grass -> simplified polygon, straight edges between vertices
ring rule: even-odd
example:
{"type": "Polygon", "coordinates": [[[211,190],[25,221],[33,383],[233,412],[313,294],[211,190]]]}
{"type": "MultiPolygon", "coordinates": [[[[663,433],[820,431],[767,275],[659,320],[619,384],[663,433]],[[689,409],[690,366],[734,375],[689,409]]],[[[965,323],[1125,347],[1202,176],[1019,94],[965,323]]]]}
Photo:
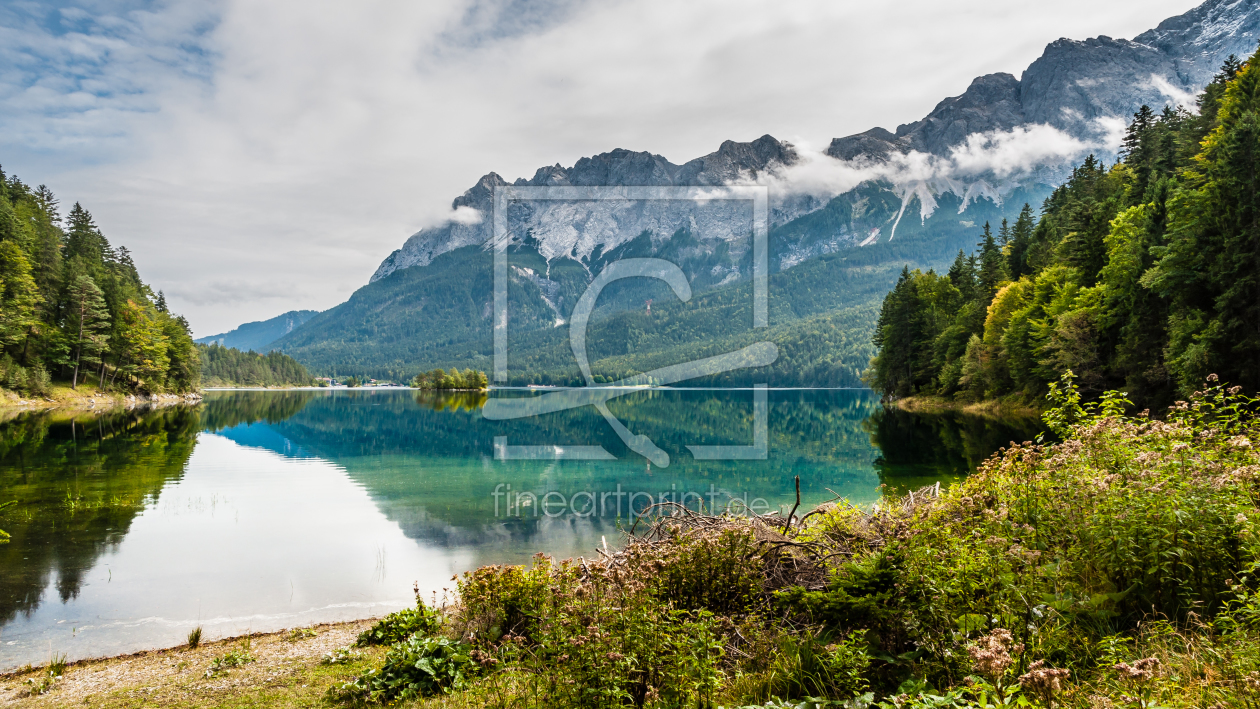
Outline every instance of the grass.
{"type": "Polygon", "coordinates": [[[200,644],[203,632],[202,626],[197,626],[188,633],[187,640],[187,644],[190,649],[196,649],[200,644]]]}

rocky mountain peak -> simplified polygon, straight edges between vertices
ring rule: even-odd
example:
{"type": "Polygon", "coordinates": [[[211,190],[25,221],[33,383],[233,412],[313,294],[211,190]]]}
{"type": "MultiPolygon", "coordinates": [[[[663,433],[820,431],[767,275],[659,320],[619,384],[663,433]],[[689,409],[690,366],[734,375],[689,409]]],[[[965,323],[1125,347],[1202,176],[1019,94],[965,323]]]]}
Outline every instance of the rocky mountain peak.
{"type": "Polygon", "coordinates": [[[452,202],[452,210],[461,207],[469,207],[480,210],[486,209],[491,203],[494,187],[509,184],[496,173],[492,172],[479,179],[477,183],[452,202]]]}
{"type": "MultiPolygon", "coordinates": [[[[519,178],[511,184],[534,186],[695,186],[720,185],[743,179],[752,179],[776,165],[789,165],[799,159],[793,147],[767,134],[750,142],[724,141],[715,152],[679,165],[651,152],[618,149],[579,159],[572,167],[566,168],[558,164],[539,168],[531,179],[519,178]]],[[[484,244],[490,237],[488,218],[474,224],[452,222],[424,229],[411,236],[403,246],[385,259],[371,278],[374,282],[400,269],[429,263],[435,256],[464,246],[484,244]]],[[[453,208],[470,207],[488,215],[495,186],[509,184],[493,171],[453,202],[453,208]]],[[[620,224],[616,233],[636,235],[645,230],[658,231],[667,226],[672,234],[675,216],[649,211],[639,222],[620,224]]],[[[538,235],[563,233],[568,239],[572,228],[553,229],[551,225],[538,223],[534,232],[538,235]]],[[[596,246],[611,248],[614,244],[597,237],[589,243],[583,240],[581,248],[588,252],[596,246]]],[[[563,249],[544,243],[541,248],[547,253],[571,253],[572,244],[563,249]]],[[[547,210],[542,210],[536,218],[546,221],[547,210]]]]}
{"type": "Polygon", "coordinates": [[[1018,80],[1006,72],[977,77],[963,94],[943,100],[923,120],[899,126],[894,136],[880,128],[833,140],[826,153],[840,159],[884,159],[891,152],[917,151],[942,155],[966,141],[969,134],[1036,124],[1048,124],[1086,142],[1097,142],[1106,128],[1098,119],[1128,120],[1143,103],[1156,107],[1184,101],[1208,83],[1230,53],[1245,57],[1253,52],[1260,33],[1260,3],[1255,0],[1210,0],[1185,14],[1165,20],[1159,26],[1130,40],[1100,36],[1083,40],[1062,38],[1047,45],[1042,55],[1029,66],[1018,80]]]}

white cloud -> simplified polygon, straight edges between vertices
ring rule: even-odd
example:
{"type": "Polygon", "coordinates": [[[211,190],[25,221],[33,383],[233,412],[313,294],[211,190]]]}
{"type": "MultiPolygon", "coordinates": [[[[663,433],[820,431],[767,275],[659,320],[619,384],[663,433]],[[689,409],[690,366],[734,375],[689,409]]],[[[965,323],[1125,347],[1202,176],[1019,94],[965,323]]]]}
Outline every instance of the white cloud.
{"type": "Polygon", "coordinates": [[[451,222],[464,225],[471,225],[480,224],[484,219],[482,212],[474,208],[466,206],[460,206],[451,211],[445,220],[451,222]]]}
{"type": "Polygon", "coordinates": [[[1007,131],[993,131],[969,135],[965,143],[952,149],[948,156],[938,156],[920,152],[892,153],[883,161],[862,157],[852,161],[835,159],[803,142],[794,144],[800,159],[797,163],[774,172],[771,178],[772,188],[778,193],[832,196],[846,192],[866,181],[883,180],[900,187],[908,195],[921,192],[926,183],[936,181],[962,188],[967,182],[981,179],[1002,181],[1027,177],[1037,169],[1079,159],[1091,152],[1115,154],[1126,126],[1121,118],[1094,120],[1097,138],[1091,141],[1083,141],[1049,125],[1019,126],[1007,131]]]}
{"type": "MultiPolygon", "coordinates": [[[[297,0],[95,0],[62,14],[54,28],[43,6],[14,3],[0,8],[0,163],[29,182],[49,184],[66,201],[82,200],[112,240],[132,248],[142,272],[203,335],[292,309],[332,307],[365,282],[380,261],[421,226],[470,216],[452,213],[451,200],[492,169],[509,179],[618,147],[657,152],[678,163],[712,151],[724,139],[803,136],[818,144],[877,125],[891,126],[923,117],[943,96],[959,94],[980,73],[1019,72],[1058,36],[1131,36],[1195,5],[1193,0],[1064,1],[1048,4],[1032,0],[876,3],[632,0],[530,3],[519,0],[378,0],[314,4],[297,0]]],[[[957,168],[986,160],[1013,168],[1038,157],[1018,138],[997,138],[957,157],[957,168]]],[[[845,172],[820,163],[797,177],[834,186],[865,174],[860,166],[845,172]]],[[[914,158],[899,168],[910,174],[937,169],[930,160],[914,158]]]]}
{"type": "Polygon", "coordinates": [[[1196,113],[1198,109],[1196,94],[1185,91],[1171,84],[1166,77],[1151,73],[1150,85],[1163,94],[1175,105],[1196,113]]]}

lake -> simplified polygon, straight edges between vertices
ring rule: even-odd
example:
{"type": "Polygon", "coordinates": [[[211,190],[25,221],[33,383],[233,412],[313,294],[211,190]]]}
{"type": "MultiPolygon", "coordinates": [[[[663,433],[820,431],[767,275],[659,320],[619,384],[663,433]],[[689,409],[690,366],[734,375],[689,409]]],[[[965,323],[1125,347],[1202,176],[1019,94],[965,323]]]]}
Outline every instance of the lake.
{"type": "Polygon", "coordinates": [[[0,502],[19,501],[0,513],[0,525],[13,539],[0,547],[0,669],[46,662],[52,652],[83,658],[179,644],[199,624],[210,638],[382,614],[413,603],[413,585],[428,599],[454,586],[451,577],[484,564],[526,563],[534,553],[591,557],[604,542],[614,546],[642,510],[663,502],[741,513],[791,509],[798,475],[803,509],[840,495],[861,506],[876,503],[887,488],[901,490],[960,479],[1002,445],[1031,439],[1041,430],[1037,420],[996,421],[954,414],[920,415],[882,407],[873,392],[858,390],[634,390],[607,402],[608,413],[632,435],[631,447],[595,407],[587,405],[524,418],[504,418],[493,411],[527,409],[555,394],[497,389],[492,395],[385,390],[211,391],[201,404],[153,410],[21,413],[0,424],[0,502]]]}

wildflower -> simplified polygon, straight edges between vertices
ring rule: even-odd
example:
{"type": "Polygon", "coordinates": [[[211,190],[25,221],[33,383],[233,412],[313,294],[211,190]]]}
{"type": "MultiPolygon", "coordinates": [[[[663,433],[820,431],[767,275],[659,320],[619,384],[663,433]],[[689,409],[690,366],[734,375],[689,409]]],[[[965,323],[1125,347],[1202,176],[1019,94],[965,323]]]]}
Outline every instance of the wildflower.
{"type": "Polygon", "coordinates": [[[1235,523],[1240,525],[1245,524],[1248,520],[1245,514],[1239,513],[1235,516],[1234,521],[1235,523]]]}
{"type": "Polygon", "coordinates": [[[1160,664],[1158,659],[1153,657],[1136,660],[1132,665],[1125,663],[1116,664],[1114,668],[1120,672],[1121,678],[1139,683],[1144,682],[1150,679],[1160,664]]]}
{"type": "Polygon", "coordinates": [[[1066,669],[1057,669],[1048,667],[1044,660],[1038,660],[1029,666],[1029,671],[1019,677],[1019,683],[1021,687],[1030,693],[1035,695],[1048,705],[1052,702],[1054,695],[1062,689],[1061,683],[1070,676],[1070,671],[1066,669]]]}
{"type": "Polygon", "coordinates": [[[1013,642],[1013,637],[1009,630],[999,628],[994,630],[988,635],[980,637],[974,644],[970,645],[967,649],[977,671],[993,680],[995,684],[1000,684],[1000,679],[1005,672],[1013,663],[1012,652],[1017,654],[1023,652],[1024,646],[1013,642]]]}

